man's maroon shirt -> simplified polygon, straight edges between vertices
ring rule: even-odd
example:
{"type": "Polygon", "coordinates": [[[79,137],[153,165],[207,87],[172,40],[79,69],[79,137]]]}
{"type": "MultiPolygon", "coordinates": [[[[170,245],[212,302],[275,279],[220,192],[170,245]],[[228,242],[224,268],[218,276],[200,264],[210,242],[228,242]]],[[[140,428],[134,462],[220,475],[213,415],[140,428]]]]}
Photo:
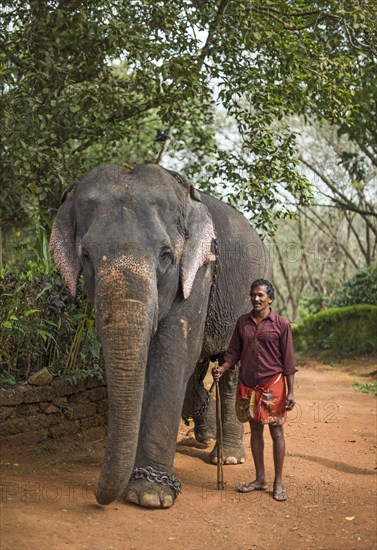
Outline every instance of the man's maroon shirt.
{"type": "Polygon", "coordinates": [[[239,380],[249,387],[253,387],[259,385],[263,386],[269,379],[278,373],[285,375],[294,374],[296,371],[291,328],[288,320],[276,314],[270,309],[269,315],[257,324],[253,315],[253,311],[240,317],[237,322],[225,359],[233,368],[240,359],[241,364],[239,374],[239,380]]]}

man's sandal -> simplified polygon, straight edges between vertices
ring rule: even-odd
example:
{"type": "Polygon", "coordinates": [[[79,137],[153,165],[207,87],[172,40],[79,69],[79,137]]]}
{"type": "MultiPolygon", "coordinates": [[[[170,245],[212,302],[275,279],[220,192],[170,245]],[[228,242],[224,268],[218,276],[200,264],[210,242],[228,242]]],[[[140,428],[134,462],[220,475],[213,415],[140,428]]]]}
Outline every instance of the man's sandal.
{"type": "Polygon", "coordinates": [[[246,483],[240,487],[237,488],[237,491],[241,493],[248,493],[254,491],[262,491],[267,489],[267,484],[263,482],[254,481],[252,482],[246,483]]]}
{"type": "Polygon", "coordinates": [[[283,487],[282,487],[279,489],[277,489],[274,485],[273,494],[273,499],[277,501],[286,501],[287,499],[287,493],[285,488],[283,487]]]}

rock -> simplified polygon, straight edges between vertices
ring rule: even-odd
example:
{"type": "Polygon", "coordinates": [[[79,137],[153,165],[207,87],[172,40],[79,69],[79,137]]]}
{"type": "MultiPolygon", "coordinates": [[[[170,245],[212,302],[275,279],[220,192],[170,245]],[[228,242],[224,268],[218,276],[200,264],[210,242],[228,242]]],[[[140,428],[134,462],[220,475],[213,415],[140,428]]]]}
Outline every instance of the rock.
{"type": "Polygon", "coordinates": [[[15,414],[15,407],[0,407],[0,422],[4,421],[15,414]]]}
{"type": "Polygon", "coordinates": [[[46,414],[50,414],[61,413],[60,408],[56,407],[56,406],[52,404],[48,406],[43,410],[46,414]]]}
{"type": "Polygon", "coordinates": [[[43,386],[51,384],[53,378],[47,368],[42,368],[42,369],[30,376],[27,381],[29,384],[37,386],[43,386]]]}
{"type": "Polygon", "coordinates": [[[65,409],[67,406],[67,398],[65,397],[57,397],[52,400],[52,404],[61,409],[65,409]]]}

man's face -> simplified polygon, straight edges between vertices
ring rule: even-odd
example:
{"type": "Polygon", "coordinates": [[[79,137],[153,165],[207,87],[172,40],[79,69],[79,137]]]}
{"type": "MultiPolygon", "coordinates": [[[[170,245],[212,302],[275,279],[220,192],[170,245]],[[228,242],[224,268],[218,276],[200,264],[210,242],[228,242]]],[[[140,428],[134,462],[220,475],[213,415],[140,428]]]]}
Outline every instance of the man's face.
{"type": "Polygon", "coordinates": [[[273,300],[266,294],[268,290],[265,284],[260,286],[256,287],[251,290],[251,301],[255,312],[259,313],[265,310],[269,307],[273,300]]]}

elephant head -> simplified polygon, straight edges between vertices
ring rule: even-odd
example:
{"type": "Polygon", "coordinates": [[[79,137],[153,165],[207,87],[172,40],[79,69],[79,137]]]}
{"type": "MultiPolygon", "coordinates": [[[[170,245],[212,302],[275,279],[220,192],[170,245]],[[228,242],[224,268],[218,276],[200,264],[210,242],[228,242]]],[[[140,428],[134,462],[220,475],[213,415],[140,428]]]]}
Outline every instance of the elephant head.
{"type": "Polygon", "coordinates": [[[149,347],[161,321],[167,316],[173,303],[179,301],[186,302],[195,291],[194,281],[197,271],[205,264],[214,260],[210,245],[215,236],[212,220],[199,195],[190,184],[181,178],[156,165],[141,165],[132,170],[116,165],[104,165],[93,170],[67,192],[54,220],[49,247],[55,262],[71,294],[75,297],[78,278],[83,274],[86,289],[95,308],[96,328],[102,343],[106,367],[108,394],[108,435],[106,452],[96,493],[98,503],[109,504],[124,491],[134,466],[143,398],[145,374],[149,347]]]}

